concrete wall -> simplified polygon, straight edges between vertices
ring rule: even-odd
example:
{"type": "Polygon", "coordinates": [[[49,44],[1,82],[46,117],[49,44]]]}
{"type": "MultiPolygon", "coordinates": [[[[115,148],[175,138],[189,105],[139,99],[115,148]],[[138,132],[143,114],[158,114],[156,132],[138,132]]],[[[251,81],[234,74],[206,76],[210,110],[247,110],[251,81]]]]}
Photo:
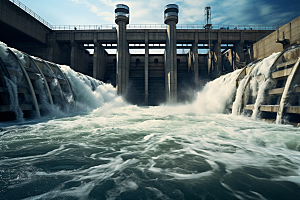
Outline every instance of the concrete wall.
{"type": "Polygon", "coordinates": [[[107,70],[106,70],[104,82],[109,83],[111,83],[115,88],[116,84],[116,55],[108,54],[107,57],[107,70]]]}
{"type": "MultiPolygon", "coordinates": [[[[257,42],[253,45],[254,60],[258,60],[266,57],[270,55],[275,52],[281,52],[284,48],[283,44],[279,43],[276,43],[277,37],[277,31],[275,31],[269,35],[261,40],[257,42]]],[[[290,43],[288,44],[295,44],[300,43],[300,16],[289,23],[283,26],[279,29],[279,40],[283,40],[283,31],[284,33],[285,39],[288,39],[290,43]]]]}
{"type": "MultiPolygon", "coordinates": [[[[59,45],[59,44],[56,40],[56,34],[54,33],[51,33],[47,34],[47,46],[46,51],[42,50],[39,52],[46,52],[46,55],[37,55],[42,53],[32,52],[31,55],[35,55],[44,59],[55,63],[60,64],[70,65],[70,57],[71,49],[68,45],[64,47],[59,45]]],[[[37,52],[40,49],[36,49],[37,52]]]]}
{"type": "Polygon", "coordinates": [[[138,104],[140,105],[144,104],[145,96],[144,97],[145,91],[145,56],[143,55],[131,55],[130,58],[130,64],[129,79],[126,97],[127,100],[134,104],[138,104]]]}
{"type": "Polygon", "coordinates": [[[77,45],[76,45],[72,47],[70,58],[70,64],[71,68],[78,72],[80,72],[84,74],[88,74],[89,72],[89,53],[87,50],[79,48],[77,45]]]}
{"type": "Polygon", "coordinates": [[[1,0],[0,3],[0,19],[1,23],[4,23],[17,30],[24,33],[34,39],[44,44],[46,44],[47,40],[47,33],[50,33],[51,31],[49,28],[44,25],[27,13],[23,11],[23,10],[12,3],[12,2],[1,0]]]}

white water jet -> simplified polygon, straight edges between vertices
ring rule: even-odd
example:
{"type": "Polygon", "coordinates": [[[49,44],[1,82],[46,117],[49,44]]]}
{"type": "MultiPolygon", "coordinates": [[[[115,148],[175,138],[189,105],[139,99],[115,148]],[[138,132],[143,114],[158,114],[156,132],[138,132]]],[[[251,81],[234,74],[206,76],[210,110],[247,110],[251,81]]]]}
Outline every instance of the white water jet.
{"type": "Polygon", "coordinates": [[[16,84],[11,80],[6,77],[4,77],[6,84],[9,95],[10,103],[10,110],[14,112],[16,115],[16,119],[19,121],[23,121],[23,113],[19,106],[18,97],[18,93],[16,84]]]}
{"type": "Polygon", "coordinates": [[[242,79],[238,87],[235,100],[232,107],[232,114],[234,115],[238,115],[240,112],[241,107],[242,103],[242,96],[243,98],[245,84],[247,79],[245,78],[243,79],[242,79]]]}
{"type": "Polygon", "coordinates": [[[68,66],[60,65],[61,70],[65,73],[71,85],[72,90],[76,100],[77,106],[83,106],[81,107],[87,109],[90,111],[94,109],[99,108],[107,104],[111,104],[117,106],[123,105],[127,104],[122,100],[122,97],[118,96],[115,89],[111,84],[107,84],[97,80],[90,77],[88,78],[84,75],[73,70],[68,66]],[[96,87],[94,91],[92,85],[96,87]]]}
{"type": "Polygon", "coordinates": [[[233,72],[222,76],[213,81],[207,83],[203,89],[202,91],[198,92],[197,98],[195,102],[192,104],[194,108],[198,111],[198,113],[204,114],[217,113],[223,113],[225,109],[231,102],[236,91],[236,78],[240,71],[241,70],[237,70],[233,72]]]}
{"type": "Polygon", "coordinates": [[[7,45],[4,43],[0,41],[0,59],[1,57],[3,61],[7,58],[8,54],[7,49],[7,45]]]}
{"type": "Polygon", "coordinates": [[[243,95],[245,95],[244,102],[246,104],[250,94],[248,94],[252,91],[252,95],[256,96],[256,100],[254,106],[253,115],[252,113],[252,118],[256,119],[258,117],[260,104],[261,105],[262,104],[264,99],[265,91],[269,86],[272,83],[270,79],[270,68],[276,59],[280,52],[276,53],[274,53],[268,57],[263,59],[257,63],[256,63],[252,66],[250,66],[254,69],[241,80],[237,90],[237,92],[234,103],[233,104],[232,110],[232,114],[235,115],[239,113],[241,108],[242,100],[243,95]],[[260,80],[256,80],[258,76],[261,76],[260,80]],[[248,79],[251,78],[250,83],[248,83],[247,79],[248,79]],[[250,84],[250,88],[249,89],[247,85],[245,84],[250,84]]]}
{"type": "Polygon", "coordinates": [[[265,94],[265,91],[271,83],[270,77],[271,71],[270,73],[270,69],[272,65],[276,59],[280,52],[276,53],[274,53],[268,57],[262,60],[261,62],[257,63],[253,70],[251,74],[252,74],[253,79],[256,79],[257,76],[263,76],[263,78],[259,81],[258,82],[258,88],[256,100],[254,105],[254,109],[252,114],[252,118],[255,119],[258,117],[259,112],[259,108],[260,106],[263,102],[265,94]]]}

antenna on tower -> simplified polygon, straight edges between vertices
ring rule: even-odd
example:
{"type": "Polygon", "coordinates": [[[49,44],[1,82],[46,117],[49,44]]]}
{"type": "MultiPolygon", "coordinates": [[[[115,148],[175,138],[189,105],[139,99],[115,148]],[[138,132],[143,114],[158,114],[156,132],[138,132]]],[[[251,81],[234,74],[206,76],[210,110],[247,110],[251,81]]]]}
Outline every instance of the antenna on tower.
{"type": "Polygon", "coordinates": [[[211,21],[211,9],[210,5],[207,5],[205,8],[204,12],[205,20],[205,24],[204,28],[211,28],[212,24],[211,21]]]}
{"type": "Polygon", "coordinates": [[[205,19],[205,23],[204,27],[207,31],[208,47],[208,73],[210,73],[213,69],[212,57],[211,52],[212,54],[211,49],[212,48],[211,33],[212,26],[211,19],[211,9],[210,5],[207,5],[205,8],[204,13],[205,19]]]}

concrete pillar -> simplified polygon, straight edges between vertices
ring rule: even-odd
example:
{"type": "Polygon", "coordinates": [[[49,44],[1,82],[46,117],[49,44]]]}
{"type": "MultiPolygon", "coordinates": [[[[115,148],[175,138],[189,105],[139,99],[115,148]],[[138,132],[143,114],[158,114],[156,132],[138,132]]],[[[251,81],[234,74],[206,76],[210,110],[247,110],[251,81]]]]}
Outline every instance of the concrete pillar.
{"type": "Polygon", "coordinates": [[[244,62],[244,52],[243,45],[244,47],[244,42],[245,41],[241,40],[239,42],[234,45],[234,47],[235,57],[236,61],[240,62],[244,62]]]}
{"type": "Polygon", "coordinates": [[[148,105],[149,88],[149,47],[148,38],[149,40],[148,35],[148,30],[145,30],[145,105],[148,105]]]}
{"type": "Polygon", "coordinates": [[[89,63],[89,52],[84,49],[82,44],[81,47],[75,40],[75,35],[76,34],[72,33],[70,39],[71,46],[70,59],[70,67],[76,71],[81,73],[86,74],[88,73],[89,63]]]}
{"type": "Polygon", "coordinates": [[[195,85],[198,86],[199,71],[198,60],[198,29],[196,29],[195,32],[195,40],[192,47],[193,55],[194,67],[195,81],[195,85]]]}
{"type": "Polygon", "coordinates": [[[75,41],[74,38],[74,34],[72,34],[70,42],[71,42],[71,46],[70,61],[70,67],[76,71],[78,71],[79,70],[77,66],[76,58],[78,57],[78,45],[75,41]]]}
{"type": "Polygon", "coordinates": [[[210,28],[206,29],[207,33],[207,37],[206,40],[208,41],[209,51],[208,49],[207,59],[207,63],[208,75],[212,75],[211,74],[213,70],[212,53],[211,38],[212,40],[211,36],[212,32],[211,34],[211,28],[209,27],[210,28]]]}
{"type": "Polygon", "coordinates": [[[118,26],[117,27],[117,52],[116,59],[117,63],[116,70],[116,85],[117,93],[120,95],[124,95],[126,92],[127,85],[129,73],[128,58],[128,44],[126,40],[126,26],[129,22],[129,8],[125,5],[121,4],[117,4],[119,5],[116,5],[115,14],[115,22],[118,26]]]}
{"type": "Polygon", "coordinates": [[[94,41],[94,47],[93,64],[93,77],[99,80],[100,80],[104,81],[105,77],[105,74],[107,69],[107,65],[106,54],[105,50],[102,46],[98,41],[94,41]]]}
{"type": "Polygon", "coordinates": [[[128,89],[128,85],[130,72],[130,57],[129,46],[127,42],[126,43],[126,61],[125,76],[125,84],[126,82],[124,90],[125,94],[127,89],[128,89]]]}
{"type": "Polygon", "coordinates": [[[59,48],[58,47],[58,43],[56,41],[56,33],[54,32],[52,33],[47,35],[47,60],[52,62],[56,62],[57,64],[57,60],[55,60],[55,50],[56,52],[59,48]]]}
{"type": "Polygon", "coordinates": [[[242,65],[240,64],[244,62],[244,49],[243,51],[244,41],[242,40],[240,41],[235,44],[234,43],[233,54],[233,67],[235,70],[240,68],[244,66],[240,66],[242,65]]]}
{"type": "Polygon", "coordinates": [[[166,51],[166,55],[165,76],[166,101],[168,103],[173,103],[177,102],[177,52],[176,43],[177,45],[176,38],[176,25],[178,21],[178,6],[175,4],[170,4],[166,6],[165,7],[165,19],[164,21],[166,25],[167,23],[167,30],[166,51]]]}
{"type": "Polygon", "coordinates": [[[212,58],[213,69],[211,74],[213,78],[216,78],[220,76],[222,71],[223,66],[222,65],[221,42],[221,32],[218,31],[217,36],[217,41],[213,42],[212,55],[213,55],[212,58]]]}

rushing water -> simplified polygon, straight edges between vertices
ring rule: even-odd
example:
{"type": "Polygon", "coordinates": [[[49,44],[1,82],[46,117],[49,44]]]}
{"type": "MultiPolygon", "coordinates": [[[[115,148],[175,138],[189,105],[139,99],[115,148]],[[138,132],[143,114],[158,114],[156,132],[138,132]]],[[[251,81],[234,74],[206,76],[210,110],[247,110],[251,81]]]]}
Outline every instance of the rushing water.
{"type": "Polygon", "coordinates": [[[0,199],[145,199],[300,199],[300,130],[291,126],[270,124],[255,119],[229,114],[224,114],[226,105],[230,103],[236,92],[234,79],[240,71],[234,72],[207,84],[202,90],[193,104],[150,107],[141,107],[129,105],[116,95],[115,90],[111,85],[101,83],[74,72],[66,66],[61,66],[70,79],[77,102],[70,107],[67,114],[55,109],[56,113],[37,120],[1,123],[0,128],[1,151],[0,158],[0,199]]]}

